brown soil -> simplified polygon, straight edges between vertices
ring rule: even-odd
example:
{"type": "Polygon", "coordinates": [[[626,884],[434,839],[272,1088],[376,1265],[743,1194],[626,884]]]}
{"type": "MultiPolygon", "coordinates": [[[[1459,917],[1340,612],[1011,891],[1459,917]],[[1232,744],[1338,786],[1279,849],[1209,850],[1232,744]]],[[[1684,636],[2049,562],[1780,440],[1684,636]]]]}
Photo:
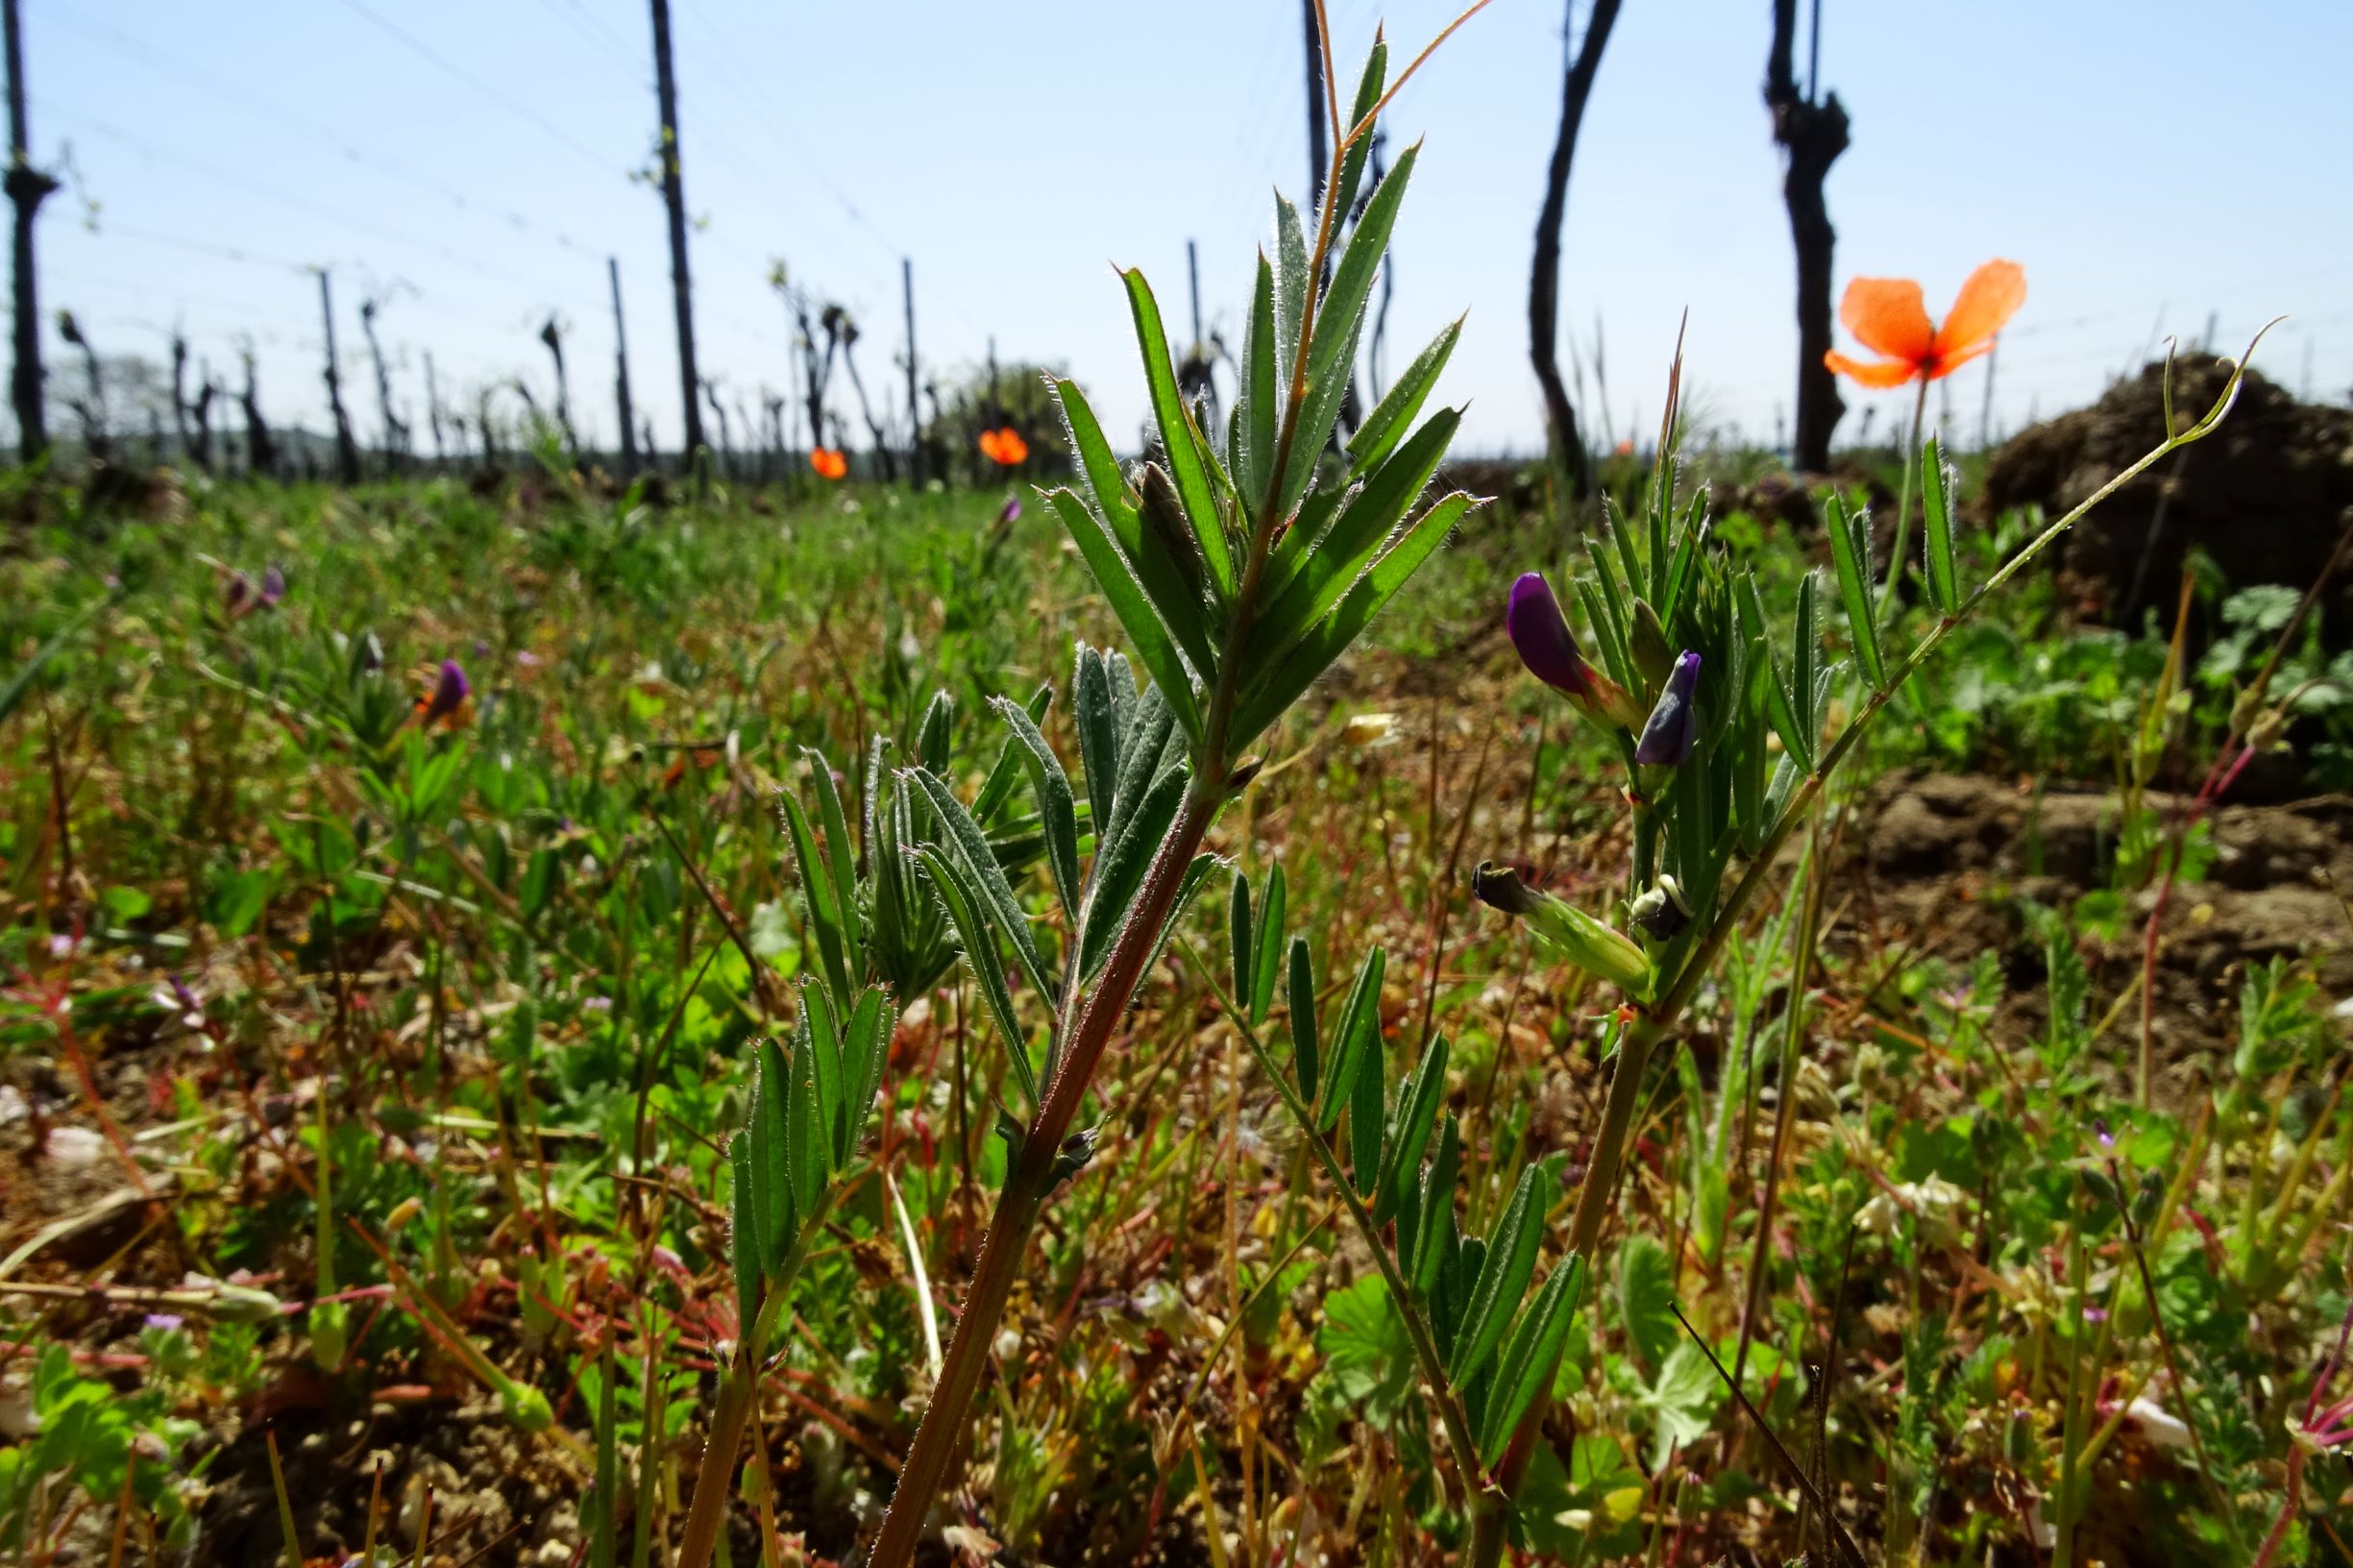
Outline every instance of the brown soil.
{"type": "MultiPolygon", "coordinates": [[[[2115,796],[2097,793],[2033,793],[1992,778],[1910,773],[1892,774],[1873,792],[1861,826],[1851,908],[1892,949],[1937,953],[1964,965],[1987,947],[2002,953],[2013,994],[2004,1018],[2021,1030],[2039,1027],[2044,1016],[2044,959],[2018,907],[2022,899],[2058,907],[2109,884],[2119,810],[2115,796]]],[[[2353,888],[2353,796],[2328,796],[2282,805],[2223,805],[2212,817],[2217,857],[2204,881],[2175,886],[2163,919],[2151,1032],[2162,1090],[2182,1089],[2225,1068],[2236,1041],[2239,988],[2249,967],[2282,956],[2311,956],[2323,984],[2336,993],[2353,990],[2353,920],[2332,888],[2353,888]]],[[[2131,894],[2117,940],[2087,943],[2082,950],[2095,978],[2095,1017],[2130,985],[2143,963],[2143,933],[2159,893],[2153,885],[2131,894]]],[[[2128,1070],[2139,1025],[2139,1008],[2130,1006],[2105,1041],[2119,1071],[2128,1070]]],[[[2151,802],[2172,820],[2186,803],[2165,796],[2151,802]]]]}
{"type": "MultiPolygon", "coordinates": [[[[2317,577],[2339,535],[2353,519],[2353,410],[2300,403],[2257,372],[2248,372],[2230,416],[2214,434],[2166,459],[2094,510],[2055,549],[2061,578],[2091,612],[2129,625],[2148,606],[2169,606],[2190,547],[2209,554],[2232,585],[2272,583],[2303,588],[2317,577]]],[[[2152,363],[2086,408],[2069,412],[2024,431],[1994,453],[1978,507],[1987,519],[2030,504],[2056,518],[2159,443],[2164,433],[2163,363],[2152,363]]],[[[2174,365],[2172,405],[2177,426],[2202,416],[2228,380],[2226,361],[2195,355],[2174,365]]],[[[2322,626],[2340,646],[2353,639],[2353,579],[2341,575],[2327,600],[2322,626]]]]}

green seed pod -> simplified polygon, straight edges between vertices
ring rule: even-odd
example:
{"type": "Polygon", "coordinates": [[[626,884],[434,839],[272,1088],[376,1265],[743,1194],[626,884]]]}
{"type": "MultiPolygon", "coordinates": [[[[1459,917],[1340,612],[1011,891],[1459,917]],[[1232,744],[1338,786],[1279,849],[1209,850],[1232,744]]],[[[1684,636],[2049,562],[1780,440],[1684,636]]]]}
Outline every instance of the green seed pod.
{"type": "Polygon", "coordinates": [[[536,1433],[552,1426],[552,1410],[546,1394],[536,1387],[510,1380],[501,1390],[501,1405],[507,1416],[520,1431],[536,1433]]]}
{"type": "Polygon", "coordinates": [[[219,1321],[250,1324],[266,1322],[282,1314],[282,1304],[276,1296],[267,1291],[254,1287],[225,1284],[216,1285],[210,1316],[219,1321]]]}
{"type": "Polygon", "coordinates": [[[1559,898],[1529,890],[1514,871],[1483,862],[1474,873],[1473,892],[1483,903],[1527,919],[1537,935],[1567,957],[1573,964],[1639,996],[1646,995],[1652,976],[1650,961],[1636,943],[1590,914],[1559,898]]]}

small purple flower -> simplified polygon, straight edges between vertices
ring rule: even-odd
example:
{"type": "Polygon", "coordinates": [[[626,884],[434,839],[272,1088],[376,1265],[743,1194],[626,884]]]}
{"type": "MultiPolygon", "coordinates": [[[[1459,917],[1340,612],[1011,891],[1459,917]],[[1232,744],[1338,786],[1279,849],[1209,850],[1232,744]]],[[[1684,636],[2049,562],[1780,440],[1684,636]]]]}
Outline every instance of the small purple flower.
{"type": "Polygon", "coordinates": [[[1675,767],[1689,759],[1697,737],[1696,685],[1702,661],[1699,652],[1686,650],[1680,654],[1656,704],[1648,718],[1635,750],[1635,762],[1647,766],[1675,767]]]}
{"type": "Polygon", "coordinates": [[[470,694],[471,687],[463,669],[455,659],[445,659],[441,662],[435,688],[420,710],[421,721],[429,723],[454,714],[470,694]]]}
{"type": "Polygon", "coordinates": [[[259,593],[259,602],[265,607],[274,607],[282,600],[287,586],[285,575],[282,567],[274,564],[266,569],[262,578],[259,593]]]}
{"type": "Polygon", "coordinates": [[[1021,516],[1022,509],[1021,502],[1017,495],[1009,495],[998,514],[997,523],[999,527],[1009,526],[1021,516]]]}
{"type": "Polygon", "coordinates": [[[1572,631],[1547,580],[1540,573],[1526,573],[1514,582],[1507,612],[1507,630],[1526,668],[1543,681],[1575,698],[1590,698],[1592,672],[1581,655],[1572,631]]]}
{"type": "Polygon", "coordinates": [[[1584,713],[1598,723],[1630,727],[1642,717],[1628,694],[1584,660],[1551,586],[1540,573],[1527,573],[1514,581],[1507,610],[1507,630],[1527,670],[1569,698],[1584,713]]]}
{"type": "Polygon", "coordinates": [[[181,1315],[169,1313],[150,1313],[144,1317],[144,1326],[149,1329],[163,1332],[171,1332],[181,1330],[184,1324],[184,1318],[181,1315]]]}

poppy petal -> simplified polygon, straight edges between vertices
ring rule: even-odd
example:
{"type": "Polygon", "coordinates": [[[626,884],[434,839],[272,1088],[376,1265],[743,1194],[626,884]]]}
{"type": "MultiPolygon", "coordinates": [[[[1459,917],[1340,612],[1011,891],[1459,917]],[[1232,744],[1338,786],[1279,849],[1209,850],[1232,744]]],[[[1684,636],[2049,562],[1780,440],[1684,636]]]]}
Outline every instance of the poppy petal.
{"type": "Polygon", "coordinates": [[[1826,352],[1825,364],[1835,374],[1845,375],[1863,385],[1875,388],[1893,388],[1909,382],[1921,374],[1920,367],[1909,361],[1899,359],[1876,361],[1856,360],[1835,351],[1826,352]]]}
{"type": "Polygon", "coordinates": [[[2012,260],[1995,259],[1980,266],[1965,281],[1942,328],[1935,334],[1934,346],[1937,356],[1949,364],[1961,362],[1958,356],[1991,340],[2022,306],[2027,290],[2022,267],[2012,260]]]}
{"type": "Polygon", "coordinates": [[[1989,338],[1951,356],[1940,356],[1927,375],[1929,380],[1938,380],[1947,377],[1962,366],[1991,352],[1995,345],[1989,338]]]}
{"type": "Polygon", "coordinates": [[[1924,360],[1934,349],[1937,334],[1926,314],[1920,285],[1912,280],[1857,278],[1851,281],[1841,302],[1840,319],[1850,332],[1865,346],[1888,357],[1916,361],[1924,360]]]}

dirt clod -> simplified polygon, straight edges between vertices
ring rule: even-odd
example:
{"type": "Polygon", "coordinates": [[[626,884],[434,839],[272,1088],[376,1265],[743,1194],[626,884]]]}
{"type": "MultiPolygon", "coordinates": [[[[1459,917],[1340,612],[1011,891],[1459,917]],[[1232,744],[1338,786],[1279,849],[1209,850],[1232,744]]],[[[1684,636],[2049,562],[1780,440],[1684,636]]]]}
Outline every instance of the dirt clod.
{"type": "MultiPolygon", "coordinates": [[[[2159,463],[2091,512],[2052,551],[2062,578],[2086,611],[2128,626],[2149,606],[2169,606],[2188,551],[2194,546],[2212,558],[2234,587],[2267,582],[2301,588],[2316,580],[2353,511],[2353,410],[2302,403],[2252,369],[2228,418],[2216,432],[2159,463]]],[[[2055,519],[2159,443],[2165,433],[2164,364],[2156,362],[2113,386],[2096,404],[2033,426],[1995,452],[1986,473],[1979,511],[1987,519],[2032,504],[2055,519]]],[[[2228,361],[2203,355],[2185,356],[2173,366],[2172,410],[2177,427],[2202,416],[2228,381],[2228,361]]],[[[2340,644],[2353,640],[2353,578],[2341,576],[2328,595],[2322,625],[2340,644]]]]}

